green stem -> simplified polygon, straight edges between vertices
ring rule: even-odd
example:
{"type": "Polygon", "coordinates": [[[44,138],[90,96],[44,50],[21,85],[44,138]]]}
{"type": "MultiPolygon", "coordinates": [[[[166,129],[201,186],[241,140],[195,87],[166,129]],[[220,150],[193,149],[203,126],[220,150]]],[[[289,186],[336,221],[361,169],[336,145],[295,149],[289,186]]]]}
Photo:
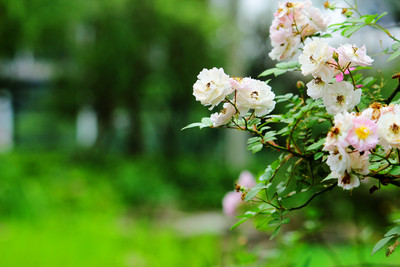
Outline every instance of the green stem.
{"type": "Polygon", "coordinates": [[[398,93],[400,92],[400,81],[399,79],[399,83],[397,87],[396,88],[388,98],[384,101],[386,104],[390,104],[391,102],[397,94],[398,93]]]}
{"type": "Polygon", "coordinates": [[[303,204],[299,206],[287,209],[290,211],[297,210],[302,208],[306,206],[317,196],[331,190],[338,185],[335,183],[331,185],[323,190],[318,192],[314,194],[303,204]]]}
{"type": "Polygon", "coordinates": [[[398,180],[391,180],[390,178],[394,179],[398,179],[398,177],[388,174],[375,174],[373,175],[367,177],[369,177],[377,179],[384,185],[386,185],[391,184],[395,186],[400,187],[400,181],[398,180]]]}

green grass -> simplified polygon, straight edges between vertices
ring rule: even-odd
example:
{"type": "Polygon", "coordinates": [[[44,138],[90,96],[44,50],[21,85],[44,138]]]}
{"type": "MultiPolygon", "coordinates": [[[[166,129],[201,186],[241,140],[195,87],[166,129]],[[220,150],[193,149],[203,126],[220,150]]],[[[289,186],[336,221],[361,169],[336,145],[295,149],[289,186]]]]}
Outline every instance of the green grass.
{"type": "Polygon", "coordinates": [[[45,218],[31,220],[21,219],[3,220],[0,224],[0,266],[140,266],[262,266],[285,267],[366,266],[399,266],[400,254],[396,252],[387,259],[382,251],[371,257],[370,255],[373,244],[331,244],[329,248],[324,245],[313,243],[306,243],[299,241],[289,245],[282,242],[272,245],[265,239],[256,245],[243,243],[243,238],[239,231],[222,235],[201,234],[190,237],[182,236],[164,222],[143,217],[137,217],[123,216],[115,212],[104,211],[103,213],[74,213],[54,214],[45,218]]]}
{"type": "Polygon", "coordinates": [[[164,227],[160,227],[144,218],[135,220],[116,216],[94,214],[53,216],[43,220],[30,222],[18,220],[5,221],[0,224],[0,266],[206,266],[215,265],[218,261],[219,244],[217,236],[205,235],[188,238],[179,237],[173,230],[164,227]]]}

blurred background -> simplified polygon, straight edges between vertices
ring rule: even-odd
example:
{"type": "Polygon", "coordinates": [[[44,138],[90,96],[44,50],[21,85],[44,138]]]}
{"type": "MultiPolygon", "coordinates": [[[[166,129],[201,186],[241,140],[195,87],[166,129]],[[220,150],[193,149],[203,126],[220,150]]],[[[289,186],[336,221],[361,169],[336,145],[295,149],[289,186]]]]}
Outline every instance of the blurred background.
{"type": "MultiPolygon", "coordinates": [[[[267,57],[270,50],[269,27],[278,1],[256,0],[34,0],[0,0],[0,173],[0,266],[399,266],[400,256],[395,254],[386,259],[383,252],[370,256],[373,245],[399,216],[400,198],[395,188],[380,190],[370,196],[368,183],[350,194],[338,189],[316,200],[306,209],[292,214],[292,221],[274,241],[268,241],[272,228],[259,233],[250,222],[232,232],[228,230],[235,220],[222,215],[221,202],[226,192],[231,191],[238,176],[245,169],[258,176],[277,155],[269,152],[253,154],[246,150],[246,134],[207,129],[179,130],[185,126],[211,114],[192,96],[192,86],[202,68],[223,67],[230,76],[251,76],[255,78],[265,69],[276,64],[267,57]]],[[[390,40],[378,32],[365,29],[353,38],[357,45],[367,44],[369,54],[374,57],[381,76],[388,77],[400,70],[400,63],[384,64],[388,56],[377,55],[382,47],[391,46],[390,40]]],[[[382,22],[394,34],[399,33],[400,5],[397,1],[364,1],[360,8],[364,14],[390,11],[382,22]]],[[[305,77],[288,74],[284,77],[270,82],[276,94],[292,91],[296,81],[305,77]]],[[[386,95],[396,86],[395,82],[388,82],[386,95]]],[[[322,9],[322,1],[313,1],[314,5],[322,9]]],[[[336,37],[335,42],[349,42],[336,37]]]]}

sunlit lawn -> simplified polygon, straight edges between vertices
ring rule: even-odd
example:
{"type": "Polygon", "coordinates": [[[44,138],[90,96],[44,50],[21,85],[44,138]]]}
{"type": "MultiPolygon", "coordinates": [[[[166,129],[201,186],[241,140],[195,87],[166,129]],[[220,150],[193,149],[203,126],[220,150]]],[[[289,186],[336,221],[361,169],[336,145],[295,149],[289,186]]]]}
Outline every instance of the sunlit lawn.
{"type": "Polygon", "coordinates": [[[372,244],[360,246],[348,245],[332,245],[329,249],[324,245],[299,243],[290,246],[286,245],[264,246],[269,242],[263,241],[257,244],[244,245],[238,232],[221,235],[212,235],[208,234],[185,237],[179,234],[170,227],[159,221],[142,218],[130,218],[113,214],[59,214],[38,220],[31,221],[18,219],[14,220],[2,221],[0,229],[0,266],[297,266],[301,267],[324,266],[390,266],[385,264],[391,263],[391,266],[400,266],[400,257],[398,252],[386,259],[383,252],[378,253],[371,258],[370,254],[372,244]],[[360,265],[360,263],[376,263],[376,265],[360,265]]]}

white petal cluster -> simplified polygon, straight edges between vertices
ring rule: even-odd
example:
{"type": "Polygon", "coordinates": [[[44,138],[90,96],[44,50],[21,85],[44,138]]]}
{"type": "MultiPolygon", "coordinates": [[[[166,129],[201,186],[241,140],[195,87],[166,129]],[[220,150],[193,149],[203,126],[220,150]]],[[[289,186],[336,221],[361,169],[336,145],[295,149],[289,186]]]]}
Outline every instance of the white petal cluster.
{"type": "Polygon", "coordinates": [[[223,108],[221,111],[213,114],[212,113],[210,118],[212,123],[213,123],[213,127],[216,127],[227,124],[236,113],[236,110],[234,106],[230,103],[224,103],[223,108]]]}
{"type": "Polygon", "coordinates": [[[327,84],[319,78],[317,78],[310,81],[310,82],[306,84],[307,88],[307,95],[311,97],[311,98],[315,100],[321,98],[324,94],[326,89],[325,87],[327,84]]]}
{"type": "Polygon", "coordinates": [[[311,1],[305,1],[301,2],[290,2],[280,3],[277,11],[274,15],[274,19],[270,28],[270,33],[271,43],[273,48],[269,55],[273,60],[282,60],[293,57],[302,41],[304,41],[306,37],[311,36],[318,32],[326,29],[327,25],[326,17],[323,16],[320,10],[312,6],[311,1]]]}
{"type": "Polygon", "coordinates": [[[299,57],[299,62],[301,65],[301,70],[303,75],[311,74],[315,78],[319,78],[323,81],[329,83],[332,79],[334,75],[334,67],[330,63],[333,54],[333,50],[324,39],[314,39],[314,40],[306,44],[304,48],[303,52],[299,57]]]}
{"type": "Polygon", "coordinates": [[[274,101],[275,95],[272,91],[270,86],[262,81],[250,78],[232,78],[225,74],[222,68],[214,68],[210,69],[204,69],[199,73],[197,82],[193,85],[193,94],[203,105],[207,106],[211,105],[211,109],[223,102],[223,108],[218,112],[211,114],[210,119],[212,123],[213,127],[217,127],[228,124],[236,118],[244,117],[249,110],[253,110],[255,116],[261,117],[266,115],[274,109],[276,101],[274,101]]]}
{"type": "Polygon", "coordinates": [[[356,174],[346,172],[342,175],[338,173],[333,172],[331,176],[338,179],[338,186],[339,186],[346,190],[350,190],[351,189],[359,186],[360,185],[360,181],[357,175],[354,175],[356,174]]]}
{"type": "Polygon", "coordinates": [[[364,45],[360,48],[353,44],[354,45],[348,44],[344,44],[339,47],[336,51],[338,53],[339,57],[339,65],[343,67],[360,66],[364,66],[364,67],[372,64],[373,60],[366,53],[366,46],[364,45]]]}
{"type": "Polygon", "coordinates": [[[342,82],[334,82],[330,84],[326,85],[326,91],[322,98],[328,113],[333,114],[337,114],[342,112],[352,110],[360,102],[362,90],[358,89],[354,90],[354,88],[352,84],[343,80],[342,82]]]}
{"type": "Polygon", "coordinates": [[[262,116],[266,115],[272,111],[275,107],[275,103],[274,99],[275,95],[271,90],[271,87],[264,82],[250,78],[244,78],[241,83],[241,87],[237,89],[237,94],[236,103],[241,115],[244,116],[252,108],[257,116],[262,116]]]}
{"type": "Polygon", "coordinates": [[[225,75],[223,68],[216,69],[215,67],[211,69],[203,69],[197,77],[198,79],[193,86],[193,94],[196,98],[196,100],[202,102],[200,103],[206,106],[211,105],[210,110],[220,103],[228,95],[233,92],[229,77],[226,73],[225,75]]]}
{"type": "Polygon", "coordinates": [[[382,114],[379,119],[377,123],[378,127],[378,134],[380,139],[380,143],[385,149],[396,148],[400,148],[400,105],[395,105],[388,109],[392,111],[387,111],[382,114]]]}

